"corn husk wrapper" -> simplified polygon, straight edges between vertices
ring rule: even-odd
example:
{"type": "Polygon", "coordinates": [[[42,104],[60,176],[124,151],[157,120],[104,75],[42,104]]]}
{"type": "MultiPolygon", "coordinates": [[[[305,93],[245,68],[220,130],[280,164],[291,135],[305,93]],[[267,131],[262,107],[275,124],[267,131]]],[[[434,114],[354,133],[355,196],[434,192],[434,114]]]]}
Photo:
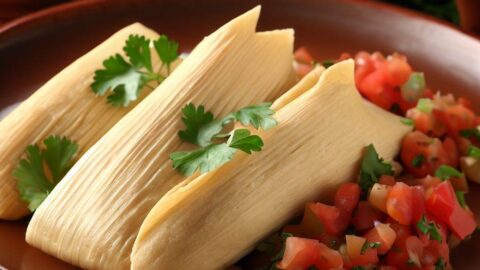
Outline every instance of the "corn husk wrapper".
{"type": "MultiPolygon", "coordinates": [[[[23,217],[30,213],[24,201],[20,200],[16,187],[17,181],[13,177],[13,172],[28,145],[38,143],[51,135],[65,136],[77,142],[80,148],[80,156],[96,142],[117,122],[133,108],[138,102],[132,104],[127,108],[118,108],[108,104],[105,97],[96,96],[90,86],[93,80],[95,70],[102,68],[102,61],[116,53],[120,53],[130,34],[140,34],[152,39],[158,38],[158,34],[140,24],[136,23],[119,31],[104,42],[74,62],[50,80],[4,119],[0,123],[0,219],[15,220],[23,217]]],[[[143,89],[144,95],[148,93],[149,89],[143,89]]],[[[152,63],[159,65],[157,60],[152,63]]]]}
{"type": "Polygon", "coordinates": [[[185,269],[208,270],[226,268],[254,248],[256,244],[298,213],[307,201],[329,198],[341,183],[355,180],[359,172],[359,165],[364,147],[373,143],[380,155],[388,160],[396,156],[402,137],[411,129],[402,124],[399,117],[364,102],[355,88],[353,75],[354,63],[350,60],[335,65],[324,71],[318,83],[299,97],[282,107],[274,116],[280,123],[276,128],[262,134],[265,143],[264,150],[251,156],[240,153],[230,162],[216,171],[188,179],[173,189],[158,202],[144,221],[132,251],[132,269],[172,269],[181,270],[185,269]]]}
{"type": "Polygon", "coordinates": [[[129,269],[131,250],[141,224],[148,213],[158,200],[174,186],[185,178],[173,169],[168,156],[173,152],[192,146],[179,140],[177,133],[182,127],[181,110],[186,104],[192,102],[196,105],[203,105],[217,115],[222,116],[247,105],[273,100],[295,83],[292,65],[293,57],[293,30],[254,33],[261,8],[257,7],[228,23],[202,41],[172,75],[167,78],[158,88],[116,125],[82,157],[34,214],[27,231],[27,242],[56,257],[87,269],[129,269]]]}

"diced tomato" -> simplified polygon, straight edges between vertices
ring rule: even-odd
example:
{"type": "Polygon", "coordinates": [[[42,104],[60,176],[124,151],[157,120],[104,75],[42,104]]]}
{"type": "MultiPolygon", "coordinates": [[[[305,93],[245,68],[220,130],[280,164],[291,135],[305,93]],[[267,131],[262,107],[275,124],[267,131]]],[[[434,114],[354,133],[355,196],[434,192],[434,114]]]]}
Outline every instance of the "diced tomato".
{"type": "Polygon", "coordinates": [[[466,129],[470,129],[476,127],[476,117],[474,113],[469,109],[459,104],[455,104],[457,105],[448,106],[441,110],[433,110],[434,114],[437,119],[445,124],[447,129],[447,133],[453,138],[459,138],[459,131],[466,129]]]}
{"type": "Polygon", "coordinates": [[[356,183],[346,183],[342,185],[341,185],[339,189],[337,191],[335,197],[335,206],[339,208],[340,210],[345,212],[348,213],[352,213],[358,203],[361,191],[360,186],[356,183]]]}
{"type": "Polygon", "coordinates": [[[319,237],[324,234],[334,235],[338,235],[342,233],[347,227],[350,221],[342,219],[340,211],[336,206],[331,206],[321,203],[308,203],[305,209],[304,216],[301,225],[305,233],[310,237],[315,238],[319,237]]]}
{"type": "Polygon", "coordinates": [[[396,183],[396,181],[394,177],[389,175],[382,175],[379,180],[379,184],[385,185],[392,186],[396,183]]]}
{"type": "Polygon", "coordinates": [[[421,259],[423,256],[423,252],[425,245],[417,236],[408,236],[405,242],[407,252],[409,257],[409,261],[413,262],[413,266],[421,267],[421,259]]]}
{"type": "Polygon", "coordinates": [[[459,97],[457,101],[458,104],[461,105],[470,110],[473,111],[473,109],[472,102],[469,100],[465,98],[461,97],[459,97]]]}
{"type": "Polygon", "coordinates": [[[386,82],[391,86],[396,87],[400,86],[406,82],[409,78],[412,72],[412,69],[405,59],[396,55],[392,55],[394,56],[389,57],[382,68],[382,69],[385,74],[386,78],[386,82]]]}
{"type": "Polygon", "coordinates": [[[299,78],[302,78],[308,74],[312,69],[313,71],[313,65],[309,64],[300,63],[296,63],[295,62],[294,67],[295,72],[299,78]]]}
{"type": "Polygon", "coordinates": [[[411,269],[407,267],[409,258],[409,256],[405,248],[403,248],[393,247],[391,251],[387,253],[386,262],[389,266],[395,267],[397,269],[411,269]]]}
{"type": "Polygon", "coordinates": [[[419,221],[425,214],[425,194],[423,186],[412,186],[414,187],[410,187],[412,191],[412,222],[415,223],[419,221]]]}
{"type": "Polygon", "coordinates": [[[365,266],[379,263],[378,262],[377,249],[375,248],[367,248],[362,252],[363,247],[366,242],[365,238],[353,235],[346,235],[346,247],[349,260],[349,264],[353,266],[365,266]]]}
{"type": "Polygon", "coordinates": [[[438,185],[442,183],[442,182],[439,178],[428,175],[426,177],[418,179],[414,179],[416,180],[414,181],[415,185],[420,185],[424,187],[424,190],[429,190],[429,189],[438,185]]]}
{"type": "Polygon", "coordinates": [[[362,80],[371,73],[375,70],[374,64],[369,53],[365,52],[359,52],[355,57],[355,81],[358,86],[362,80]]]}
{"type": "Polygon", "coordinates": [[[314,265],[320,270],[342,269],[343,267],[343,259],[341,254],[336,250],[331,249],[324,244],[320,242],[320,253],[318,261],[314,265]]]}
{"type": "Polygon", "coordinates": [[[448,137],[443,141],[443,147],[445,150],[447,154],[448,159],[448,163],[447,164],[453,167],[457,167],[459,162],[459,151],[457,146],[454,140],[448,137]]]}
{"type": "Polygon", "coordinates": [[[381,244],[377,249],[378,254],[386,254],[390,249],[395,241],[396,237],[395,231],[391,228],[389,224],[379,223],[381,222],[376,222],[374,227],[364,235],[368,242],[373,243],[377,242],[381,244]]]}
{"type": "Polygon", "coordinates": [[[401,158],[404,165],[409,172],[418,177],[423,177],[429,174],[433,175],[437,168],[442,165],[449,163],[448,155],[444,148],[442,143],[439,139],[430,137],[418,131],[414,131],[406,135],[403,140],[401,152],[401,158]]]}
{"type": "Polygon", "coordinates": [[[386,207],[388,195],[390,191],[391,187],[391,186],[379,184],[377,182],[376,185],[375,183],[370,191],[368,199],[369,203],[376,208],[384,213],[387,213],[387,209],[386,207]]]}
{"type": "Polygon", "coordinates": [[[302,62],[300,63],[311,65],[314,61],[315,59],[311,56],[310,52],[305,48],[307,47],[301,47],[297,49],[294,54],[294,59],[298,62],[302,62]]]}
{"type": "Polygon", "coordinates": [[[320,255],[320,243],[316,240],[294,237],[287,237],[285,245],[285,250],[283,258],[277,265],[278,269],[293,270],[299,270],[306,269],[311,266],[315,264],[318,260],[320,255]]]}
{"type": "Polygon", "coordinates": [[[477,225],[473,216],[466,210],[459,205],[453,188],[449,181],[445,181],[434,188],[432,192],[428,196],[426,202],[427,212],[447,225],[456,235],[462,239],[464,239],[476,229],[477,225]]]}
{"type": "Polygon", "coordinates": [[[413,210],[412,201],[413,196],[412,193],[412,189],[406,184],[401,182],[397,182],[391,189],[388,195],[387,200],[387,214],[395,220],[401,224],[406,225],[411,224],[412,220],[412,214],[413,210]]]}
{"type": "Polygon", "coordinates": [[[358,86],[360,92],[368,99],[375,104],[381,107],[386,110],[390,110],[395,102],[394,91],[390,86],[385,85],[385,76],[383,72],[379,70],[375,70],[363,79],[358,86]]]}
{"type": "Polygon", "coordinates": [[[361,201],[358,205],[357,210],[356,210],[352,219],[352,223],[356,230],[361,231],[367,230],[373,227],[375,221],[384,221],[384,214],[380,211],[372,206],[369,202],[365,201],[361,201]]]}

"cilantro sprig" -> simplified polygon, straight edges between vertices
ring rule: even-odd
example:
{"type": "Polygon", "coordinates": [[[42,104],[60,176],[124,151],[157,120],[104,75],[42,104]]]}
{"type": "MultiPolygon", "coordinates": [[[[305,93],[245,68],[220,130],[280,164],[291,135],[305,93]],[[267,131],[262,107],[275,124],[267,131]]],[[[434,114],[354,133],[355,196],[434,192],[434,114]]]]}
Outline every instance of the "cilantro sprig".
{"type": "Polygon", "coordinates": [[[170,73],[171,64],[178,58],[178,43],[172,40],[169,40],[167,36],[161,35],[157,40],[153,41],[153,46],[162,63],[158,71],[153,69],[152,62],[152,58],[150,49],[150,45],[152,41],[141,35],[130,35],[125,44],[123,50],[128,59],[125,59],[121,54],[116,54],[110,57],[103,62],[103,68],[95,72],[94,80],[91,87],[95,94],[102,96],[109,92],[107,98],[107,102],[117,107],[122,106],[126,107],[132,102],[138,99],[143,88],[148,85],[152,88],[162,82],[166,77],[159,73],[166,65],[167,71],[167,77],[170,73]],[[148,84],[152,82],[156,84],[153,86],[148,84]]]}
{"type": "Polygon", "coordinates": [[[262,103],[264,104],[248,106],[229,114],[225,117],[221,119],[216,119],[211,112],[207,111],[201,105],[197,107],[192,104],[186,105],[182,110],[182,120],[185,126],[184,130],[179,131],[178,135],[183,141],[191,143],[200,147],[192,151],[187,151],[175,152],[170,155],[174,169],[187,176],[191,175],[198,170],[202,173],[211,171],[221,166],[232,159],[235,153],[239,150],[249,154],[253,152],[261,151],[264,144],[262,139],[257,135],[252,135],[250,130],[241,128],[233,130],[229,132],[223,132],[225,126],[233,122],[239,122],[246,126],[250,125],[257,129],[267,130],[275,126],[277,122],[273,117],[274,111],[270,109],[271,103],[262,103]]]}
{"type": "Polygon", "coordinates": [[[442,241],[442,237],[438,229],[436,224],[433,222],[428,222],[425,216],[421,216],[423,217],[418,221],[416,225],[420,232],[424,234],[428,234],[429,235],[431,239],[436,240],[441,243],[442,241]]]}
{"type": "Polygon", "coordinates": [[[32,212],[36,210],[54,188],[62,179],[73,165],[78,149],[78,145],[64,137],[55,136],[51,136],[43,141],[44,149],[42,149],[37,145],[29,145],[26,150],[26,157],[20,161],[13,173],[14,177],[18,180],[17,187],[21,199],[28,202],[28,207],[32,212]]]}
{"type": "Polygon", "coordinates": [[[377,183],[382,175],[393,175],[393,170],[391,164],[384,162],[382,158],[380,158],[373,144],[366,147],[364,155],[361,164],[360,177],[359,184],[363,191],[367,192],[375,183],[377,183]]]}
{"type": "Polygon", "coordinates": [[[362,255],[366,253],[365,252],[370,248],[373,249],[377,248],[381,246],[381,243],[379,242],[371,242],[365,241],[365,242],[361,249],[361,253],[362,255]]]}

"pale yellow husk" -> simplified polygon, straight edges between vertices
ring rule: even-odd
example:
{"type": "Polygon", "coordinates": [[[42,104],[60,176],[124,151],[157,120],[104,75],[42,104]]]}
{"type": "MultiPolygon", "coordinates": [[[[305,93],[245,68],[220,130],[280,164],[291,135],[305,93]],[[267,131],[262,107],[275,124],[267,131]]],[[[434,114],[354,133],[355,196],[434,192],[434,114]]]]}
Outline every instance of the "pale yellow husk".
{"type": "Polygon", "coordinates": [[[189,102],[204,106],[216,115],[222,116],[244,106],[274,100],[295,83],[292,65],[293,59],[293,30],[254,33],[261,8],[257,7],[228,23],[202,41],[172,75],[167,78],[159,87],[115,126],[83,156],[35,213],[27,229],[27,241],[46,252],[71,263],[89,269],[129,269],[131,250],[141,224],[150,210],[165,193],[185,178],[173,169],[169,157],[170,153],[192,146],[178,139],[177,132],[184,127],[181,121],[181,109],[189,102]]]}
{"type": "Polygon", "coordinates": [[[335,65],[324,71],[318,83],[299,97],[289,102],[274,115],[280,124],[275,128],[262,134],[266,145],[263,150],[250,156],[238,153],[233,160],[216,171],[187,180],[173,189],[156,204],[143,223],[132,252],[132,269],[145,270],[187,269],[206,270],[226,268],[253,248],[257,243],[291,218],[309,201],[329,198],[340,183],[356,179],[359,171],[359,163],[364,147],[373,143],[381,156],[389,160],[396,155],[402,138],[410,129],[401,123],[399,117],[364,102],[355,88],[353,73],[354,65],[352,59],[335,65]]]}
{"type": "MultiPolygon", "coordinates": [[[[20,200],[16,187],[17,181],[13,178],[12,174],[27,146],[40,142],[50,135],[56,135],[65,136],[77,142],[80,148],[80,155],[102,137],[108,130],[134,107],[136,103],[131,105],[127,108],[116,108],[108,104],[105,97],[96,96],[90,88],[95,70],[100,69],[103,61],[113,54],[121,52],[126,40],[130,34],[140,34],[152,39],[157,38],[158,34],[138,23],[135,23],[119,31],[101,44],[74,62],[50,80],[4,119],[0,123],[0,219],[12,220],[21,218],[29,213],[25,202],[20,200]]],[[[144,93],[149,92],[145,88],[144,93]]]]}

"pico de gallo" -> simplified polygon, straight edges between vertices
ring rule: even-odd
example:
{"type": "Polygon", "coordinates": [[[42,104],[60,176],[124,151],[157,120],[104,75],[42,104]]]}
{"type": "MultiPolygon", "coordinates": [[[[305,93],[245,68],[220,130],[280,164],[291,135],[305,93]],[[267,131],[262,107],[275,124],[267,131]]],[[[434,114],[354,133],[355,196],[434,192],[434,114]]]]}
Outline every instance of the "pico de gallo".
{"type": "MultiPolygon", "coordinates": [[[[404,117],[403,123],[412,126],[413,131],[404,137],[398,161],[384,161],[377,153],[373,144],[366,147],[357,181],[343,184],[336,192],[333,204],[311,202],[307,203],[302,217],[260,244],[255,252],[244,260],[249,269],[319,270],[338,269],[378,269],[383,270],[406,269],[429,269],[433,270],[452,269],[449,257],[451,249],[477,232],[477,222],[464,197],[468,190],[467,179],[480,184],[480,117],[476,115],[469,100],[433,91],[427,87],[424,74],[413,70],[406,57],[396,53],[385,57],[380,53],[359,52],[355,56],[355,80],[358,91],[367,99],[378,106],[404,117]]],[[[304,47],[295,52],[297,74],[301,77],[306,75],[317,63],[304,47]]],[[[326,61],[322,64],[327,68],[336,61],[326,61]]],[[[337,61],[352,57],[343,53],[337,61]]]]}

